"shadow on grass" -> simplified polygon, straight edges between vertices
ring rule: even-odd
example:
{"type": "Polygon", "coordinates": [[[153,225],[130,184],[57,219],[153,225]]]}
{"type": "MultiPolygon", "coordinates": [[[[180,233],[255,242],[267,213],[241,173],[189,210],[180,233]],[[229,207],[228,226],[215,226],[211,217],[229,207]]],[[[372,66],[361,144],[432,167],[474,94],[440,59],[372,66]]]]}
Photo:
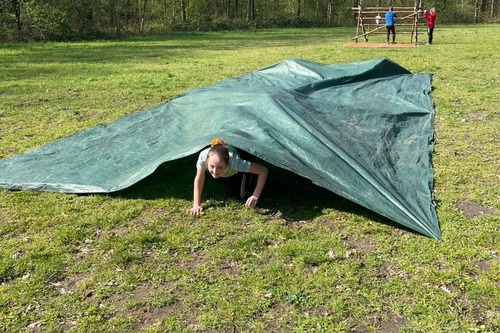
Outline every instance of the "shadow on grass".
{"type": "MultiPolygon", "coordinates": [[[[331,209],[352,214],[360,215],[373,221],[411,232],[411,230],[336,194],[322,187],[315,185],[309,180],[286,170],[277,167],[259,159],[254,159],[259,163],[268,167],[269,175],[259,207],[273,214],[280,212],[288,222],[311,220],[318,216],[322,215],[325,209],[331,209]]],[[[120,198],[152,200],[166,198],[174,198],[192,201],[193,184],[197,154],[180,159],[164,163],[151,175],[134,185],[121,191],[111,194],[120,198]]],[[[231,189],[223,182],[207,176],[203,193],[203,200],[212,199],[219,201],[234,199],[231,189]]]]}
{"type": "MultiPolygon", "coordinates": [[[[341,41],[350,39],[350,29],[338,28],[334,31],[330,29],[284,29],[226,32],[184,32],[163,34],[147,36],[139,36],[102,41],[66,43],[38,43],[20,44],[9,44],[9,48],[21,48],[23,62],[38,64],[43,63],[56,64],[81,64],[125,62],[144,63],[144,59],[164,60],[168,62],[172,59],[192,58],[194,53],[199,52],[230,50],[242,50],[248,48],[274,48],[281,45],[294,45],[298,44],[323,45],[326,40],[330,41],[334,39],[341,41]],[[330,35],[325,36],[325,31],[331,31],[330,35]]],[[[19,54],[15,52],[3,55],[0,63],[13,64],[19,62],[19,54]]]]}

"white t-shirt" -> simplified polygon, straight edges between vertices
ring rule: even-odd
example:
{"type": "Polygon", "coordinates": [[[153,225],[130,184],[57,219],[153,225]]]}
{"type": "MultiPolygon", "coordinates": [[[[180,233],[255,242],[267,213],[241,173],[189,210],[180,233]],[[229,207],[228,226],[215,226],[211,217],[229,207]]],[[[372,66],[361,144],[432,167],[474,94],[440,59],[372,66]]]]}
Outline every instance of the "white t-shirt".
{"type": "MultiPolygon", "coordinates": [[[[227,167],[220,177],[229,177],[234,175],[240,172],[249,172],[250,170],[251,162],[241,159],[236,149],[232,146],[228,146],[229,158],[229,162],[227,167]]],[[[208,148],[200,152],[196,165],[196,168],[201,171],[207,170],[206,160],[209,152],[210,148],[208,148]]]]}

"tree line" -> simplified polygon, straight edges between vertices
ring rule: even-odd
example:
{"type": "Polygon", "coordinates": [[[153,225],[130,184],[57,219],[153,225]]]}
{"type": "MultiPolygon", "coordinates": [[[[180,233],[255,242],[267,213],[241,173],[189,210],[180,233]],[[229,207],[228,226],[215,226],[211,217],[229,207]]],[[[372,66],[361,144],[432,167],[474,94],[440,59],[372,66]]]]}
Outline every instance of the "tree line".
{"type": "MultiPolygon", "coordinates": [[[[110,38],[128,35],[164,33],[178,31],[207,31],[261,28],[347,26],[353,25],[355,20],[353,12],[350,8],[358,6],[360,0],[0,0],[0,41],[39,40],[70,40],[104,38],[110,38]]],[[[438,23],[470,23],[499,22],[498,0],[436,0],[434,1],[418,1],[425,9],[434,6],[438,13],[438,23]]],[[[386,7],[390,6],[413,7],[416,0],[362,0],[362,6],[386,7]]]]}

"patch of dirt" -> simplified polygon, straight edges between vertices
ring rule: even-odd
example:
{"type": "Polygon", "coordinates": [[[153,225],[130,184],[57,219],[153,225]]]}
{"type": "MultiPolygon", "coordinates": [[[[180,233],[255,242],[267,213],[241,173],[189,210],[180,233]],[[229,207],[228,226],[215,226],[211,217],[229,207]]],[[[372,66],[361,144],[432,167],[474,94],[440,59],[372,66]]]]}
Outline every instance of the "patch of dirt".
{"type": "Polygon", "coordinates": [[[455,100],[450,103],[454,106],[464,106],[465,104],[465,103],[459,100],[455,100]]]}
{"type": "Polygon", "coordinates": [[[446,262],[447,261],[442,260],[438,260],[435,265],[436,268],[441,271],[449,271],[449,267],[446,262]]]}
{"type": "Polygon", "coordinates": [[[484,272],[485,272],[489,271],[490,267],[490,263],[488,261],[484,260],[480,261],[476,264],[476,265],[478,269],[484,272]]]}
{"type": "Polygon", "coordinates": [[[469,114],[467,116],[465,119],[468,121],[485,121],[488,114],[488,113],[484,111],[482,112],[477,112],[469,114]]]}
{"type": "Polygon", "coordinates": [[[393,229],[392,227],[392,232],[395,236],[400,237],[404,236],[406,234],[405,230],[401,229],[397,228],[399,227],[394,227],[393,229]]]}
{"type": "MultiPolygon", "coordinates": [[[[135,290],[134,290],[129,293],[125,293],[118,295],[112,297],[108,300],[116,310],[113,316],[119,315],[134,319],[136,331],[141,331],[146,328],[154,326],[160,320],[173,313],[183,313],[182,305],[179,301],[174,301],[170,304],[166,304],[163,306],[152,306],[151,303],[156,295],[163,293],[165,290],[170,291],[174,291],[172,284],[167,283],[167,284],[156,285],[146,284],[138,285],[135,290]],[[134,307],[128,308],[127,303],[133,301],[138,303],[134,307]]],[[[177,296],[173,295],[173,300],[177,299],[177,296]]]]}
{"type": "Polygon", "coordinates": [[[379,322],[380,332],[389,333],[394,333],[398,332],[406,325],[407,321],[405,318],[399,315],[390,314],[389,317],[383,319],[379,322]]]}
{"type": "MultiPolygon", "coordinates": [[[[379,314],[373,313],[368,318],[373,326],[377,327],[379,329],[376,331],[383,333],[396,333],[401,331],[407,323],[406,319],[400,315],[389,313],[383,316],[379,314]]],[[[355,323],[357,324],[351,325],[351,332],[356,333],[364,333],[372,331],[373,328],[363,327],[362,325],[355,323]]]]}
{"type": "Polygon", "coordinates": [[[369,239],[365,238],[359,238],[357,239],[353,237],[349,236],[348,238],[347,236],[346,242],[350,247],[356,249],[357,252],[363,253],[367,253],[372,251],[376,249],[376,245],[372,243],[369,239]]]}
{"type": "Polygon", "coordinates": [[[196,252],[198,253],[194,253],[190,260],[185,260],[180,266],[189,270],[192,271],[196,270],[200,265],[204,264],[207,260],[207,258],[205,254],[196,252]]]}
{"type": "Polygon", "coordinates": [[[164,220],[168,216],[167,212],[163,209],[157,208],[151,208],[149,209],[143,210],[139,216],[134,219],[138,223],[136,224],[144,225],[148,225],[153,221],[157,219],[161,219],[164,220]]]}
{"type": "Polygon", "coordinates": [[[157,308],[151,307],[143,307],[134,311],[129,314],[136,319],[136,326],[135,326],[138,331],[142,331],[147,328],[155,325],[165,317],[175,312],[177,312],[168,307],[157,308]]]}
{"type": "Polygon", "coordinates": [[[386,281],[394,277],[399,277],[405,280],[407,280],[413,277],[402,270],[395,267],[391,266],[386,263],[381,267],[381,268],[379,272],[379,276],[381,279],[386,281]]]}
{"type": "Polygon", "coordinates": [[[3,223],[7,221],[6,215],[5,215],[1,209],[0,210],[0,223],[3,223]]]}
{"type": "Polygon", "coordinates": [[[80,272],[82,273],[78,273],[70,275],[66,280],[62,281],[62,285],[64,286],[73,293],[79,291],[80,285],[81,285],[87,280],[91,278],[91,273],[89,272],[80,272]]]}
{"type": "Polygon", "coordinates": [[[280,332],[287,331],[283,328],[291,319],[288,317],[292,317],[294,312],[292,305],[286,303],[276,302],[271,305],[268,311],[264,311],[259,314],[260,321],[262,322],[265,327],[265,332],[280,332]]]}
{"type": "Polygon", "coordinates": [[[228,262],[221,265],[221,269],[227,271],[232,274],[238,274],[240,271],[240,267],[238,263],[236,262],[228,262]]]}
{"type": "Polygon", "coordinates": [[[372,43],[362,42],[358,43],[354,42],[350,42],[346,44],[346,45],[350,47],[371,48],[412,48],[416,47],[416,44],[410,43],[411,44],[405,43],[392,44],[382,43],[372,43]]]}
{"type": "Polygon", "coordinates": [[[120,225],[115,226],[115,227],[101,233],[102,236],[106,238],[111,238],[118,237],[116,238],[122,237],[126,235],[130,232],[130,230],[128,226],[120,225]]]}
{"type": "Polygon", "coordinates": [[[333,233],[341,233],[342,229],[333,222],[333,221],[329,219],[325,219],[318,222],[318,224],[320,224],[324,225],[330,229],[333,233]]]}
{"type": "Polygon", "coordinates": [[[489,259],[485,259],[481,260],[476,263],[476,267],[480,270],[484,272],[488,272],[490,270],[492,263],[493,262],[500,261],[500,256],[499,258],[496,251],[489,251],[490,257],[491,255],[491,260],[489,259]]]}
{"type": "Polygon", "coordinates": [[[472,218],[485,215],[495,215],[496,212],[493,209],[481,206],[473,202],[465,200],[464,200],[457,203],[457,208],[463,212],[466,215],[471,218],[472,218]]]}

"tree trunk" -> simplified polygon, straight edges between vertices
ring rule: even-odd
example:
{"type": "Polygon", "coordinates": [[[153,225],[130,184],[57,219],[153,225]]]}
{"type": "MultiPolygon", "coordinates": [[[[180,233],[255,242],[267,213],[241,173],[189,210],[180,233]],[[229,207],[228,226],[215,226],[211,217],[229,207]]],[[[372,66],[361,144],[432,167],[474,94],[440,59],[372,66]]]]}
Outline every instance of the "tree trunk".
{"type": "Polygon", "coordinates": [[[13,0],[13,4],[12,2],[14,8],[16,21],[16,25],[19,32],[22,28],[21,19],[20,0],[13,0]]]}
{"type": "Polygon", "coordinates": [[[254,0],[248,0],[247,15],[247,22],[250,22],[255,20],[255,4],[254,0]]]}
{"type": "Polygon", "coordinates": [[[181,0],[181,20],[183,23],[187,21],[187,13],[186,4],[186,0],[181,0]]]}
{"type": "Polygon", "coordinates": [[[224,9],[226,18],[231,18],[231,0],[227,0],[224,5],[225,5],[225,8],[224,9]]]}
{"type": "Polygon", "coordinates": [[[494,12],[495,0],[491,0],[490,16],[490,17],[492,20],[494,16],[494,12]]]}
{"type": "Polygon", "coordinates": [[[333,13],[333,8],[332,1],[330,0],[327,4],[327,20],[330,24],[332,23],[333,13]]]}
{"type": "Polygon", "coordinates": [[[301,0],[297,0],[296,16],[299,17],[301,16],[301,0]]]}
{"type": "Polygon", "coordinates": [[[111,0],[109,3],[110,7],[110,11],[109,15],[110,19],[110,27],[114,27],[115,30],[118,35],[120,32],[120,27],[119,20],[116,8],[116,2],[113,0],[111,0]]]}
{"type": "Polygon", "coordinates": [[[479,1],[481,0],[475,0],[474,17],[474,23],[478,23],[479,6],[479,1]]]}
{"type": "Polygon", "coordinates": [[[147,1],[149,0],[143,0],[143,6],[140,19],[140,33],[144,33],[145,21],[147,6],[147,1]]]}

